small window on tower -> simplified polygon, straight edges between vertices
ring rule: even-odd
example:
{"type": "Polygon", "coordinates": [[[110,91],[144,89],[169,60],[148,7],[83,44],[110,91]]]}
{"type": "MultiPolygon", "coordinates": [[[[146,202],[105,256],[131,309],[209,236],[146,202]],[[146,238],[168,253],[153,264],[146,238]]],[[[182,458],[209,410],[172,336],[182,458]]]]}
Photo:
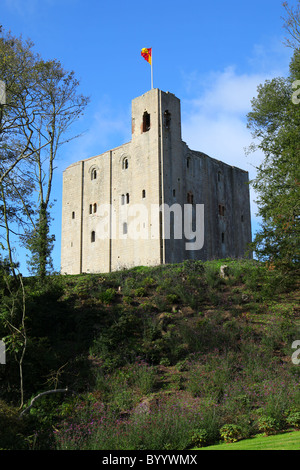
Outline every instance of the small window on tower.
{"type": "Polygon", "coordinates": [[[189,204],[193,204],[193,194],[192,192],[188,192],[187,197],[187,203],[189,204]]]}
{"type": "Polygon", "coordinates": [[[73,210],[72,215],[72,219],[75,219],[75,212],[73,210]]]}
{"type": "Polygon", "coordinates": [[[91,180],[95,180],[97,177],[97,170],[95,169],[94,168],[91,172],[91,180]]]}
{"type": "Polygon", "coordinates": [[[93,205],[93,212],[96,213],[97,211],[97,205],[95,202],[93,205]]]}
{"type": "Polygon", "coordinates": [[[224,216],[225,214],[225,206],[220,204],[219,205],[219,215],[224,216]]]}
{"type": "Polygon", "coordinates": [[[170,127],[171,121],[171,115],[169,111],[167,109],[164,113],[164,124],[167,129],[171,128],[170,127]]]}
{"type": "Polygon", "coordinates": [[[142,198],[145,198],[146,197],[146,193],[145,189],[143,190],[142,191],[142,198]]]}
{"type": "Polygon", "coordinates": [[[150,114],[146,111],[145,110],[143,117],[143,132],[146,132],[150,130],[150,114]]]}
{"type": "Polygon", "coordinates": [[[126,202],[128,205],[129,201],[129,193],[127,193],[126,196],[126,202]]]}
{"type": "Polygon", "coordinates": [[[92,231],[91,234],[91,241],[92,243],[95,242],[95,231],[92,231]]]}
{"type": "Polygon", "coordinates": [[[123,234],[127,234],[127,224],[125,221],[123,224],[123,234]]]}
{"type": "Polygon", "coordinates": [[[92,211],[93,207],[91,203],[89,206],[89,214],[92,214],[92,211]]]}
{"type": "Polygon", "coordinates": [[[129,164],[128,159],[129,158],[124,158],[122,164],[122,169],[128,169],[129,164]]]}

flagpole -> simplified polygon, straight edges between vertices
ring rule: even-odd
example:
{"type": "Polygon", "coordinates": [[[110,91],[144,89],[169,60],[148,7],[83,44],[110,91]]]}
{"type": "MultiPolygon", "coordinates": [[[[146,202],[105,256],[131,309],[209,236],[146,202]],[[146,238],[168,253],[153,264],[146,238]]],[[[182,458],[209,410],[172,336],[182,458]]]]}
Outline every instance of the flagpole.
{"type": "Polygon", "coordinates": [[[153,89],[153,51],[151,48],[151,89],[153,89]]]}

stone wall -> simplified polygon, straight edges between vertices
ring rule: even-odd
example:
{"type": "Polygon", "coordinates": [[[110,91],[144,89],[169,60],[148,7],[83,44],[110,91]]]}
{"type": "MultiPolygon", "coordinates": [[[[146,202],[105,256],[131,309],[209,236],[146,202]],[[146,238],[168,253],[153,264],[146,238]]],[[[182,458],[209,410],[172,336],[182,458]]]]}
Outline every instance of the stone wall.
{"type": "Polygon", "coordinates": [[[200,152],[190,150],[181,137],[180,101],[173,94],[154,89],[132,101],[132,138],[130,142],[105,153],[74,164],[66,169],[63,176],[62,243],[62,273],[105,272],[140,265],[156,265],[162,263],[180,262],[186,259],[209,259],[228,256],[239,257],[244,255],[246,245],[251,239],[251,234],[248,173],[212,158],[200,152]],[[186,250],[188,240],[184,235],[184,207],[189,203],[193,213],[192,227],[195,232],[200,221],[196,217],[197,204],[204,206],[204,243],[200,250],[186,250]],[[168,226],[169,208],[176,208],[177,219],[171,218],[171,227],[168,226]],[[174,227],[179,228],[182,222],[182,237],[173,238],[174,227]],[[172,238],[167,238],[169,227],[172,238]],[[158,207],[166,208],[159,212],[158,207]]]}

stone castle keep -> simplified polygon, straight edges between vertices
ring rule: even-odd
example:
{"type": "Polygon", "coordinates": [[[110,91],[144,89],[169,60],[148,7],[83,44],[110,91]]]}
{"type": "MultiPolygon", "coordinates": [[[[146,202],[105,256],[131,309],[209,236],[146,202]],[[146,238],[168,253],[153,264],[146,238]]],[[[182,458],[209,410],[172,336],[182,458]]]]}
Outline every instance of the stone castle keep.
{"type": "Polygon", "coordinates": [[[61,272],[70,274],[107,272],[142,265],[147,266],[179,262],[189,259],[207,260],[217,258],[232,257],[236,258],[245,256],[247,245],[251,240],[251,230],[248,173],[197,151],[191,150],[181,138],[181,123],[180,100],[172,94],[155,88],[132,101],[132,137],[130,142],[97,156],[80,161],[71,165],[63,172],[63,184],[61,272]]]}

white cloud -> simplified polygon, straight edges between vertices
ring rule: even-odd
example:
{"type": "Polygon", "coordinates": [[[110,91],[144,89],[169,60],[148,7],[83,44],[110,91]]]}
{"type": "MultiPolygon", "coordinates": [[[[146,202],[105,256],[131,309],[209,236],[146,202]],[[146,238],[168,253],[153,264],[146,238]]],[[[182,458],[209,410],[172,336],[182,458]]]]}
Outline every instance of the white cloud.
{"type": "MultiPolygon", "coordinates": [[[[229,164],[243,169],[249,172],[249,178],[254,179],[256,172],[255,167],[262,161],[263,155],[259,152],[246,156],[245,150],[252,142],[251,132],[247,127],[247,114],[251,109],[251,101],[257,92],[257,86],[271,76],[263,74],[238,74],[234,67],[230,66],[223,71],[211,73],[205,83],[199,81],[200,86],[195,99],[182,101],[182,138],[191,149],[202,151],[210,156],[221,160],[229,164]]],[[[252,217],[254,222],[257,211],[257,207],[255,202],[256,196],[252,189],[250,190],[252,217]]],[[[195,75],[191,79],[195,81],[195,75]]]]}

